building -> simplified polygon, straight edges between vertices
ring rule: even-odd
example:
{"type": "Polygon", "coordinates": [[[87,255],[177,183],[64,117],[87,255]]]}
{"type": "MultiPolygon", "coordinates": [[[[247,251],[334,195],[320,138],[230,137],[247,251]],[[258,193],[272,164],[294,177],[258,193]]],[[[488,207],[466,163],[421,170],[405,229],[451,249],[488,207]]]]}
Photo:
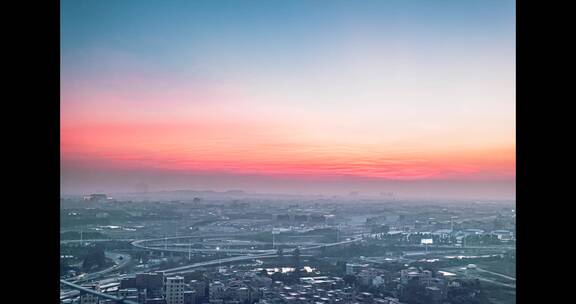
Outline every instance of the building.
{"type": "Polygon", "coordinates": [[[218,281],[216,281],[209,284],[209,299],[212,300],[221,299],[224,297],[225,293],[225,286],[222,282],[218,281]]]}
{"type": "Polygon", "coordinates": [[[384,300],[387,301],[383,303],[387,304],[401,304],[398,298],[389,297],[385,297],[384,300]]]}
{"type": "Polygon", "coordinates": [[[400,282],[403,284],[407,284],[409,281],[414,280],[418,280],[418,282],[421,282],[421,278],[422,274],[417,268],[413,267],[410,267],[406,269],[402,269],[400,273],[400,282]]]}
{"type": "Polygon", "coordinates": [[[236,297],[235,297],[238,301],[243,302],[250,300],[250,290],[246,287],[243,286],[238,288],[235,293],[236,297]]]}
{"type": "Polygon", "coordinates": [[[432,231],[432,235],[437,236],[441,239],[446,239],[451,237],[453,233],[453,230],[449,229],[439,229],[433,232],[432,231]]]}
{"type": "Polygon", "coordinates": [[[119,289],[117,293],[119,295],[117,296],[123,298],[134,297],[138,297],[139,294],[137,289],[135,288],[128,288],[126,289],[119,289]]]}
{"type": "Polygon", "coordinates": [[[122,278],[120,281],[119,289],[137,288],[136,281],[136,277],[125,277],[127,278],[122,278]]]}
{"type": "Polygon", "coordinates": [[[385,224],[379,224],[371,226],[371,233],[384,233],[384,234],[389,232],[390,230],[390,226],[385,224]]]}
{"type": "Polygon", "coordinates": [[[495,230],[490,233],[495,236],[496,236],[498,240],[504,241],[508,241],[513,240],[513,232],[512,232],[508,230],[495,230]]]}
{"type": "Polygon", "coordinates": [[[151,299],[146,299],[145,304],[166,304],[166,300],[163,298],[155,298],[151,299]]]}
{"type": "Polygon", "coordinates": [[[384,286],[385,282],[385,280],[383,276],[381,275],[376,275],[372,280],[372,286],[376,287],[380,287],[384,286]]]}
{"type": "Polygon", "coordinates": [[[272,284],[272,279],[268,277],[262,276],[256,276],[251,279],[251,281],[252,285],[258,287],[265,287],[270,288],[272,284]]]}
{"type": "Polygon", "coordinates": [[[431,304],[437,303],[441,303],[441,301],[445,298],[441,289],[435,286],[428,286],[430,287],[426,287],[425,290],[431,304]]]}
{"type": "Polygon", "coordinates": [[[185,287],[184,278],[180,276],[176,276],[172,277],[167,277],[165,284],[165,294],[166,304],[184,304],[184,289],[185,287]]]}
{"type": "Polygon", "coordinates": [[[196,291],[194,290],[189,290],[184,292],[184,304],[196,304],[197,302],[196,291]]]}
{"type": "Polygon", "coordinates": [[[83,198],[85,201],[94,202],[101,202],[106,201],[109,199],[107,195],[105,194],[92,194],[88,195],[83,197],[83,198]]]}
{"type": "MultiPolygon", "coordinates": [[[[87,293],[83,293],[85,294],[81,294],[80,299],[80,304],[98,304],[99,302],[99,298],[95,295],[87,293]]],[[[97,284],[94,284],[90,285],[84,286],[85,288],[90,289],[97,291],[98,291],[98,286],[97,284]]]]}
{"type": "Polygon", "coordinates": [[[140,273],[134,277],[130,277],[124,278],[120,280],[119,289],[137,289],[139,292],[139,297],[147,299],[156,299],[164,297],[164,275],[161,273],[140,273]]]}
{"type": "Polygon", "coordinates": [[[136,275],[134,283],[136,288],[143,289],[161,289],[164,285],[164,277],[163,273],[142,273],[136,275]]]}
{"type": "MultiPolygon", "coordinates": [[[[374,268],[366,267],[361,270],[361,271],[357,273],[357,277],[360,284],[365,286],[369,286],[374,285],[373,280],[378,276],[382,274],[382,271],[379,270],[374,268]]],[[[378,278],[377,283],[379,282],[378,278]]]]}
{"type": "Polygon", "coordinates": [[[206,294],[207,285],[205,281],[193,280],[192,279],[189,283],[189,287],[194,291],[196,292],[196,297],[200,299],[202,299],[206,297],[207,293],[206,294]]]}
{"type": "Polygon", "coordinates": [[[347,263],[346,266],[346,274],[348,274],[353,275],[358,273],[363,269],[367,268],[370,265],[366,264],[350,263],[347,263]]]}
{"type": "Polygon", "coordinates": [[[429,286],[433,278],[432,273],[430,270],[425,270],[421,272],[419,272],[418,281],[419,279],[419,284],[427,286],[429,286]]]}

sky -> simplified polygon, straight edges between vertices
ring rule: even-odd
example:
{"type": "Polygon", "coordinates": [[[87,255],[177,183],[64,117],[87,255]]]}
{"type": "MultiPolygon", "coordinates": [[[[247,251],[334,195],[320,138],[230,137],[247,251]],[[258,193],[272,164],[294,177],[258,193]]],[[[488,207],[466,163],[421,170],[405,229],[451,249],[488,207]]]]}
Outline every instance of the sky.
{"type": "Polygon", "coordinates": [[[515,2],[507,0],[458,1],[392,0],[276,0],[208,0],[204,1],[146,0],[61,0],[61,194],[133,191],[145,183],[150,190],[205,189],[217,190],[240,189],[253,192],[340,194],[356,191],[367,193],[394,191],[403,196],[434,196],[472,198],[515,198],[515,2]]]}

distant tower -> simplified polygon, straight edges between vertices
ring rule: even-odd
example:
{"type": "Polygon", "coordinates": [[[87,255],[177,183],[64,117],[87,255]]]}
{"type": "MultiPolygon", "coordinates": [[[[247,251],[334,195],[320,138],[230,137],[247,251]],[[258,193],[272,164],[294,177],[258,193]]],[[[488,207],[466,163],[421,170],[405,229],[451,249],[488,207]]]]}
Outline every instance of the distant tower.
{"type": "Polygon", "coordinates": [[[295,273],[298,274],[300,273],[300,250],[298,246],[293,252],[294,258],[294,263],[295,273]]]}
{"type": "Polygon", "coordinates": [[[453,243],[454,229],[453,217],[451,217],[451,225],[450,236],[449,243],[451,244],[453,243]]]}
{"type": "Polygon", "coordinates": [[[274,228],[272,228],[272,245],[274,250],[275,248],[275,235],[280,233],[280,231],[279,231],[274,228]]]}

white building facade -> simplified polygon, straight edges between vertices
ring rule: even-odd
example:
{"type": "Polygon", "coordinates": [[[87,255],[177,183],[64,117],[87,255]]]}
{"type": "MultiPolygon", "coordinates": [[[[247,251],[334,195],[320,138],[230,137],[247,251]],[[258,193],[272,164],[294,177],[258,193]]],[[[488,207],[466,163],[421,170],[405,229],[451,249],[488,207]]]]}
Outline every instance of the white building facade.
{"type": "Polygon", "coordinates": [[[184,293],[185,287],[184,278],[180,276],[176,276],[172,277],[167,277],[165,287],[165,298],[167,304],[184,304],[184,293]]]}

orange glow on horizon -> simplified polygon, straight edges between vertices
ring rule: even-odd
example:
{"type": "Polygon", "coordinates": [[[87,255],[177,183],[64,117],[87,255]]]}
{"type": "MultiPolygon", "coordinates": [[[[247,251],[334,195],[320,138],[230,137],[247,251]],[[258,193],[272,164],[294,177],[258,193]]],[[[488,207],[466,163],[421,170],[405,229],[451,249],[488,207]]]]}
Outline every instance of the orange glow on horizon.
{"type": "Polygon", "coordinates": [[[320,178],[327,179],[340,176],[349,176],[372,179],[416,180],[421,179],[513,179],[515,175],[515,147],[505,145],[479,146],[455,145],[453,141],[443,147],[441,142],[432,147],[428,142],[391,144],[387,143],[361,144],[328,138],[321,142],[308,140],[304,136],[299,140],[297,134],[305,134],[308,130],[300,128],[287,129],[271,125],[228,123],[211,124],[204,122],[185,124],[145,125],[113,125],[78,128],[62,128],[61,144],[62,158],[67,161],[73,161],[86,167],[95,166],[95,160],[99,160],[98,166],[112,168],[151,168],[170,171],[219,172],[234,174],[258,174],[274,176],[296,176],[300,178],[320,178]]]}

